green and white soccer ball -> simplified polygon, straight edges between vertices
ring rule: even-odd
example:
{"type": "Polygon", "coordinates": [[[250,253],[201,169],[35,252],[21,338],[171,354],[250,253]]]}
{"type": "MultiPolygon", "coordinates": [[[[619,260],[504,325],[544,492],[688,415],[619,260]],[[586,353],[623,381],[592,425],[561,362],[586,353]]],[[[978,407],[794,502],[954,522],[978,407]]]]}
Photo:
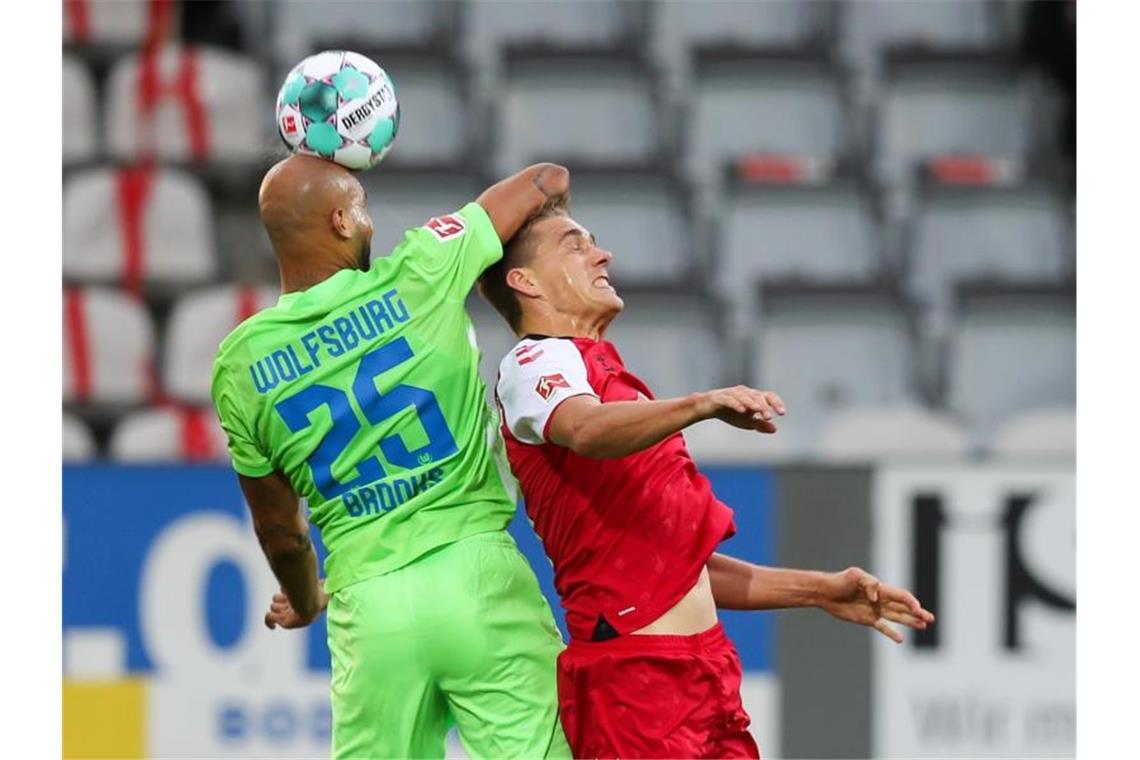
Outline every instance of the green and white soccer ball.
{"type": "Polygon", "coordinates": [[[304,59],[291,70],[279,92],[276,103],[277,125],[280,136],[291,151],[330,159],[352,171],[374,167],[391,149],[399,127],[400,111],[392,81],[382,68],[366,56],[347,51],[325,51],[304,59]]]}

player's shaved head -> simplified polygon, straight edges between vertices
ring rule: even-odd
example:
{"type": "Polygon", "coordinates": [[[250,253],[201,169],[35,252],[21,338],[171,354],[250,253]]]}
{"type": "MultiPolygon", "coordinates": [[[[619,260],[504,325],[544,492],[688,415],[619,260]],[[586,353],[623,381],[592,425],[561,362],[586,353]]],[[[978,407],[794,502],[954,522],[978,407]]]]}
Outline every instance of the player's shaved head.
{"type": "Polygon", "coordinates": [[[305,273],[320,270],[337,269],[351,267],[367,269],[372,227],[364,201],[364,191],[358,180],[346,169],[330,161],[310,156],[294,155],[275,164],[264,177],[259,193],[259,206],[262,220],[282,269],[282,280],[311,280],[305,273]],[[286,277],[299,273],[301,277],[286,277]]]}

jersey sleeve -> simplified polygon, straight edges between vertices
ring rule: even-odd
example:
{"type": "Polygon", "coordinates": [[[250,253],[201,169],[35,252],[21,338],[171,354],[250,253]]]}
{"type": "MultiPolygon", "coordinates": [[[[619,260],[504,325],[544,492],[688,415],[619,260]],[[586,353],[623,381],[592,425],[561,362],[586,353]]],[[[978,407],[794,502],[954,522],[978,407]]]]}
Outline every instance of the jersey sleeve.
{"type": "Polygon", "coordinates": [[[240,474],[249,477],[263,477],[270,474],[275,468],[257,443],[242,413],[240,404],[233,390],[226,367],[218,362],[215,366],[211,393],[220,423],[227,437],[227,446],[234,470],[240,474]]]}
{"type": "Polygon", "coordinates": [[[416,268],[443,293],[454,300],[464,301],[481,273],[503,256],[502,244],[489,216],[479,203],[471,202],[458,211],[429,219],[424,225],[407,231],[403,242],[392,254],[407,256],[408,264],[416,268]]]}
{"type": "Polygon", "coordinates": [[[581,355],[574,343],[563,339],[545,339],[537,341],[524,341],[514,348],[501,362],[496,392],[508,430],[518,441],[538,445],[547,441],[547,429],[554,410],[566,399],[580,395],[599,395],[589,383],[587,370],[581,355]]]}

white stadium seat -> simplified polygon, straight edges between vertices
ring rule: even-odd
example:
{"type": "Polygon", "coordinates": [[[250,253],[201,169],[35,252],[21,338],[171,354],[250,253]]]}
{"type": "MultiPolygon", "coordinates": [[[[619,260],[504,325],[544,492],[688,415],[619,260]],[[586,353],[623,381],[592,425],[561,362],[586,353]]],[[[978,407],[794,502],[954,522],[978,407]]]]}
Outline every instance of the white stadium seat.
{"type": "Polygon", "coordinates": [[[772,61],[768,59],[756,60],[746,56],[723,56],[711,54],[698,59],[691,101],[692,125],[683,132],[686,169],[696,178],[706,180],[716,176],[724,162],[750,154],[784,154],[829,161],[845,154],[849,136],[841,83],[830,68],[813,60],[772,61]]]}
{"type": "Polygon", "coordinates": [[[63,118],[62,125],[63,163],[68,164],[92,160],[98,152],[97,143],[98,120],[94,85],[90,74],[86,67],[72,56],[64,55],[62,73],[63,118]]]}
{"type": "Polygon", "coordinates": [[[658,159],[661,127],[657,116],[649,73],[635,58],[590,56],[576,58],[535,56],[513,62],[509,67],[500,107],[496,167],[498,175],[510,174],[539,159],[598,164],[647,165],[658,159]]]}
{"type": "Polygon", "coordinates": [[[965,456],[969,450],[969,437],[965,429],[951,417],[913,404],[898,404],[889,406],[862,407],[836,412],[828,421],[821,433],[817,448],[818,456],[830,461],[862,461],[912,459],[956,459],[965,456]]]}
{"type": "Polygon", "coordinates": [[[928,189],[920,203],[913,225],[908,261],[908,289],[920,302],[930,305],[945,305],[959,282],[983,280],[1032,284],[1055,283],[1065,280],[1073,272],[1075,240],[1071,214],[1067,212],[1060,197],[1045,187],[942,187],[928,189]]]}
{"type": "Polygon", "coordinates": [[[87,282],[121,282],[129,288],[141,283],[166,287],[189,285],[212,279],[216,274],[213,220],[209,196],[200,182],[191,175],[171,169],[116,170],[101,167],[73,176],[65,182],[63,206],[63,274],[66,279],[87,282]]]}
{"type": "Polygon", "coordinates": [[[276,30],[276,50],[283,61],[297,61],[322,49],[356,49],[365,45],[426,45],[437,38],[446,20],[443,3],[418,0],[383,0],[365,5],[358,0],[324,0],[313,2],[291,0],[273,5],[276,30]]]}
{"type": "Polygon", "coordinates": [[[788,415],[779,422],[803,451],[813,450],[820,430],[830,416],[851,407],[905,403],[913,399],[911,367],[912,351],[908,317],[894,296],[874,291],[835,292],[806,290],[789,294],[764,293],[755,336],[751,385],[779,393],[787,405],[788,415]]]}
{"type": "Polygon", "coordinates": [[[1076,393],[1075,302],[1072,294],[1061,291],[1055,294],[1017,293],[977,294],[960,299],[959,316],[951,341],[947,405],[963,415],[982,440],[988,439],[991,432],[1011,417],[1034,408],[1074,404],[1076,393]]]}
{"type": "Polygon", "coordinates": [[[394,171],[394,167],[385,166],[384,171],[365,172],[359,177],[366,190],[368,207],[374,226],[372,253],[373,259],[387,255],[403,241],[406,230],[421,226],[433,217],[453,212],[475,199],[484,188],[484,184],[476,176],[455,172],[394,171]]]}
{"type": "Polygon", "coordinates": [[[69,288],[64,292],[63,331],[63,394],[65,402],[123,405],[141,402],[153,392],[153,359],[155,352],[155,332],[150,315],[140,301],[118,291],[101,288],[69,288]]]}
{"type": "Polygon", "coordinates": [[[802,453],[792,436],[785,428],[778,416],[775,422],[780,429],[774,434],[766,434],[740,429],[718,420],[707,420],[688,427],[683,432],[687,450],[699,466],[722,465],[771,464],[802,458],[802,453]]]}
{"type": "Polygon", "coordinates": [[[97,455],[97,447],[91,431],[83,421],[73,415],[64,413],[62,423],[62,456],[64,462],[79,462],[93,460],[97,455]]]}
{"type": "Polygon", "coordinates": [[[265,95],[263,69],[255,60],[219,49],[167,46],[153,56],[141,53],[127,55],[114,65],[108,79],[104,121],[110,155],[118,161],[131,161],[153,156],[161,160],[178,162],[203,161],[246,163],[260,160],[273,143],[270,123],[264,116],[270,104],[265,95]]]}
{"type": "Polygon", "coordinates": [[[161,3],[150,0],[74,0],[63,3],[63,26],[65,42],[78,45],[94,44],[101,45],[133,46],[140,45],[148,36],[168,29],[176,8],[174,3],[166,4],[165,13],[161,3]]]}
{"type": "Polygon", "coordinates": [[[995,432],[987,447],[990,455],[1001,458],[1074,458],[1076,453],[1076,413],[1073,407],[1062,407],[1033,410],[1008,421],[995,432]]]}
{"type": "Polygon", "coordinates": [[[906,184],[918,162],[933,156],[963,154],[1019,160],[1029,152],[1031,138],[1031,93],[1021,86],[1011,70],[968,65],[964,62],[939,64],[899,64],[891,73],[883,96],[878,102],[874,165],[878,179],[888,185],[906,184]]]}
{"type": "Polygon", "coordinates": [[[226,436],[212,407],[202,407],[167,407],[147,409],[130,414],[121,420],[113,431],[109,447],[110,456],[114,461],[128,463],[159,462],[228,461],[226,436]]]}
{"type": "Polygon", "coordinates": [[[655,4],[653,20],[653,43],[656,55],[665,66],[684,59],[691,48],[700,45],[734,45],[739,47],[792,49],[822,37],[827,25],[827,4],[804,2],[797,0],[771,0],[743,3],[738,0],[705,0],[701,2],[662,2],[655,4]]]}
{"type": "Polygon", "coordinates": [[[254,313],[276,304],[280,294],[278,288],[270,286],[223,285],[197,291],[178,300],[172,309],[164,337],[165,348],[162,369],[164,388],[171,397],[178,401],[189,404],[203,404],[211,402],[210,387],[214,360],[222,340],[239,324],[254,313]]]}

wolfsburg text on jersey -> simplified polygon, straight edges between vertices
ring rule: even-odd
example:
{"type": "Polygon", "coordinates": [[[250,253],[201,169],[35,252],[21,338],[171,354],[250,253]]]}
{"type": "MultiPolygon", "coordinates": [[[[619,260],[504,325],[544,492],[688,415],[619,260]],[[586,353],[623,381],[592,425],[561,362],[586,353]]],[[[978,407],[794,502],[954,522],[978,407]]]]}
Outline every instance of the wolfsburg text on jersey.
{"type": "Polygon", "coordinates": [[[325,321],[300,337],[299,341],[292,341],[255,360],[248,368],[257,392],[264,395],[281,383],[288,383],[302,377],[321,365],[322,358],[337,358],[360,348],[366,342],[411,319],[410,312],[396,289],[389,289],[377,299],[371,299],[338,316],[325,321]]]}

